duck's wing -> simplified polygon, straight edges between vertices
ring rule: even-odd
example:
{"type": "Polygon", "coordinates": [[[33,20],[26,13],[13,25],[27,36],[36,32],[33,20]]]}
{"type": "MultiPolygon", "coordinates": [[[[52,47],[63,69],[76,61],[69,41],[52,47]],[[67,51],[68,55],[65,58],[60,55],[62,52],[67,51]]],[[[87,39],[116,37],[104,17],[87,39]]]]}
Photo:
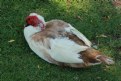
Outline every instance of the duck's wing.
{"type": "Polygon", "coordinates": [[[80,40],[82,40],[85,44],[86,45],[90,47],[91,47],[92,44],[91,43],[84,35],[75,28],[69,24],[68,23],[69,27],[65,28],[66,31],[77,36],[80,40]]]}
{"type": "Polygon", "coordinates": [[[69,37],[64,37],[66,38],[60,38],[50,39],[50,56],[55,60],[59,62],[68,63],[83,63],[83,59],[82,59],[80,54],[78,54],[82,51],[84,51],[90,47],[86,46],[81,46],[76,43],[68,38],[69,37]]]}
{"type": "Polygon", "coordinates": [[[58,61],[56,62],[69,63],[82,63],[84,62],[82,58],[81,54],[78,54],[82,51],[84,51],[90,47],[86,46],[81,46],[76,43],[68,38],[69,37],[63,37],[59,38],[59,37],[54,39],[52,38],[44,37],[46,38],[41,38],[41,36],[36,34],[32,36],[32,41],[29,42],[30,48],[39,56],[45,60],[51,63],[52,63],[51,60],[58,61]],[[49,61],[48,59],[49,57],[49,61]]]}
{"type": "Polygon", "coordinates": [[[89,47],[90,49],[91,44],[89,40],[82,34],[77,30],[71,26],[69,28],[68,26],[65,30],[70,33],[70,32],[75,35],[81,40],[85,43],[85,45],[81,45],[76,42],[68,37],[68,36],[57,37],[53,38],[43,35],[40,36],[40,33],[38,36],[37,33],[35,34],[33,38],[35,39],[33,40],[38,40],[35,42],[42,42],[43,44],[41,44],[36,47],[38,51],[42,52],[41,51],[43,50],[39,50],[41,46],[45,48],[43,49],[46,50],[51,58],[55,60],[56,61],[66,63],[82,63],[84,62],[82,58],[80,57],[82,57],[81,54],[78,54],[82,51],[84,51],[88,49],[89,47]],[[50,40],[46,43],[48,44],[44,44],[46,42],[43,42],[42,36],[45,36],[44,41],[48,40],[48,39],[50,40]]]}

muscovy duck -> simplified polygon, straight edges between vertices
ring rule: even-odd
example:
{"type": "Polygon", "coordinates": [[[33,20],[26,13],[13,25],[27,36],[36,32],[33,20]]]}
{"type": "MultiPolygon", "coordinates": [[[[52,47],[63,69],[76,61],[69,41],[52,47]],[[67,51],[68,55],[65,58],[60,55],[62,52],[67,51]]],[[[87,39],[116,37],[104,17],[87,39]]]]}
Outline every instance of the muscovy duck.
{"type": "Polygon", "coordinates": [[[62,20],[56,20],[58,19],[47,21],[49,22],[45,22],[44,17],[35,13],[30,13],[30,15],[26,18],[26,22],[27,24],[24,29],[24,35],[26,40],[28,44],[31,49],[32,50],[40,57],[46,61],[50,63],[62,66],[65,66],[77,68],[88,67],[86,66],[96,65],[102,63],[109,65],[114,64],[114,61],[109,57],[105,55],[99,51],[91,47],[92,44],[91,43],[85,36],[70,24],[62,20]]]}

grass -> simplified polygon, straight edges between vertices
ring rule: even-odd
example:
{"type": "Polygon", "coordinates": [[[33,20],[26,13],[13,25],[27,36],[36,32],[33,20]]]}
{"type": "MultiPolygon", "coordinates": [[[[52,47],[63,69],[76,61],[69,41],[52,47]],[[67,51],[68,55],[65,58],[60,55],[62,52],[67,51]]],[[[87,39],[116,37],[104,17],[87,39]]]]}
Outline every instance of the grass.
{"type": "Polygon", "coordinates": [[[121,14],[117,12],[117,11],[112,5],[110,0],[72,0],[70,4],[68,3],[67,5],[66,0],[0,0],[0,60],[0,77],[1,75],[0,81],[98,81],[121,81],[121,52],[119,49],[121,46],[121,14]],[[112,57],[115,61],[115,65],[111,66],[100,65],[87,68],[83,69],[63,68],[55,65],[50,64],[39,58],[36,54],[31,51],[26,42],[23,35],[23,29],[25,22],[25,17],[32,12],[36,12],[44,16],[46,21],[53,19],[60,19],[65,20],[65,21],[70,23],[89,38],[92,42],[99,46],[97,48],[107,55],[112,57]],[[13,42],[9,40],[14,40],[13,42]]]}

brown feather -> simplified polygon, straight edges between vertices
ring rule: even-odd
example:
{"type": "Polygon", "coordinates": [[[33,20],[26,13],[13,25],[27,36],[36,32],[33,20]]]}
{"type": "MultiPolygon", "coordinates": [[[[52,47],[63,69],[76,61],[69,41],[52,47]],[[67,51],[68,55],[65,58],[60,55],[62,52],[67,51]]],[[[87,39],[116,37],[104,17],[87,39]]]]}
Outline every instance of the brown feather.
{"type": "Polygon", "coordinates": [[[75,35],[74,34],[70,34],[69,36],[68,34],[69,39],[74,41],[76,43],[80,45],[86,46],[86,44],[80,39],[75,35]]]}
{"type": "Polygon", "coordinates": [[[98,63],[99,62],[96,58],[96,56],[101,55],[101,51],[100,53],[99,51],[92,48],[90,48],[86,50],[79,53],[82,55],[82,60],[83,58],[84,62],[88,64],[89,63],[98,63]]]}

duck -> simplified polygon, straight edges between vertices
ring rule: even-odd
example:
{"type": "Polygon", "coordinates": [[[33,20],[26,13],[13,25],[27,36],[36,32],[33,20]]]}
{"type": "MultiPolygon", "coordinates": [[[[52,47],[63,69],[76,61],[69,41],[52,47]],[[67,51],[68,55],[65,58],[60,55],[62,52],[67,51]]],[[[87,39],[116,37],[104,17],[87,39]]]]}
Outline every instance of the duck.
{"type": "Polygon", "coordinates": [[[91,41],[90,41],[79,31],[69,23],[66,22],[62,20],[57,19],[53,19],[49,21],[45,22],[44,17],[36,13],[30,13],[26,18],[26,24],[24,28],[24,35],[25,39],[27,42],[31,50],[42,59],[48,62],[49,63],[61,66],[67,67],[78,68],[82,68],[91,66],[96,65],[103,63],[103,64],[110,65],[114,64],[114,63],[113,59],[105,55],[101,52],[93,48],[92,45],[91,41]]]}

